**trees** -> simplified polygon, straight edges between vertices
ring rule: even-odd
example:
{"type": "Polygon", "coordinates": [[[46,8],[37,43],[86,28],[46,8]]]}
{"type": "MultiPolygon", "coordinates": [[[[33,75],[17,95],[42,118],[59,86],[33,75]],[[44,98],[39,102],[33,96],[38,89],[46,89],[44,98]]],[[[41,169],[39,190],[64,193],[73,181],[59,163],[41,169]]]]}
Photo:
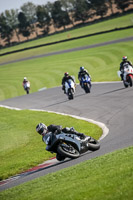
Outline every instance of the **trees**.
{"type": "Polygon", "coordinates": [[[43,28],[43,33],[46,34],[49,32],[49,28],[51,24],[51,18],[47,7],[45,6],[38,6],[36,10],[37,19],[38,25],[36,25],[40,28],[43,28]]]}
{"type": "Polygon", "coordinates": [[[118,9],[122,10],[123,13],[127,7],[128,9],[128,7],[130,4],[130,0],[114,0],[115,4],[116,4],[118,9]]]}
{"type": "Polygon", "coordinates": [[[6,19],[7,23],[8,26],[13,29],[13,32],[14,30],[18,39],[18,41],[20,41],[19,34],[17,30],[18,24],[18,9],[13,9],[9,10],[6,10],[4,14],[5,14],[6,19]]]}
{"type": "Polygon", "coordinates": [[[70,20],[70,24],[71,22],[74,27],[73,21],[70,19],[72,18],[71,11],[73,8],[73,4],[75,0],[60,0],[62,7],[62,9],[66,11],[68,16],[69,16],[70,20]]]}
{"type": "Polygon", "coordinates": [[[117,6],[117,8],[123,12],[127,9],[132,2],[131,0],[75,0],[57,0],[53,3],[52,3],[48,1],[46,5],[38,6],[35,5],[31,2],[26,3],[21,6],[21,12],[20,10],[19,14],[17,9],[7,10],[3,13],[0,14],[0,36],[6,43],[7,41],[10,46],[10,42],[12,38],[14,32],[16,33],[18,40],[19,41],[20,41],[19,36],[20,32],[24,37],[30,37],[28,36],[35,31],[37,37],[38,36],[37,27],[41,28],[44,34],[48,34],[52,23],[55,29],[55,30],[63,27],[65,29],[67,25],[71,24],[72,23],[74,27],[74,22],[81,21],[84,23],[87,19],[95,17],[99,15],[102,19],[107,13],[109,7],[113,15],[114,13],[115,15],[115,10],[113,10],[113,5],[117,6]],[[19,28],[19,33],[18,31],[19,28]]]}
{"type": "Polygon", "coordinates": [[[89,7],[87,1],[83,0],[75,0],[73,7],[74,5],[74,12],[73,17],[75,21],[80,21],[80,20],[84,22],[85,21],[89,18],[88,17],[89,13],[88,15],[89,9],[89,7]]]}
{"type": "Polygon", "coordinates": [[[101,16],[103,19],[103,16],[107,13],[108,9],[107,5],[106,4],[106,0],[98,1],[100,0],[92,0],[88,1],[91,3],[92,8],[96,11],[96,15],[99,16],[101,16]]]}
{"type": "Polygon", "coordinates": [[[113,8],[114,0],[106,0],[108,4],[110,9],[111,9],[112,14],[114,14],[113,8]]]}
{"type": "Polygon", "coordinates": [[[7,23],[6,17],[5,16],[3,12],[0,16],[0,30],[1,38],[7,42],[8,42],[9,47],[10,46],[10,42],[13,35],[13,30],[7,23]]]}
{"type": "Polygon", "coordinates": [[[20,12],[18,15],[19,24],[18,25],[20,35],[21,34],[25,37],[27,37],[27,40],[30,35],[30,31],[31,27],[30,29],[30,23],[28,22],[26,17],[23,12],[20,12]]]}
{"type": "Polygon", "coordinates": [[[59,28],[63,26],[65,30],[65,26],[70,24],[71,22],[71,21],[67,12],[68,11],[63,10],[62,7],[61,2],[59,1],[55,1],[53,4],[51,11],[51,15],[54,23],[57,28],[59,28]]]}
{"type": "Polygon", "coordinates": [[[31,32],[34,32],[35,31],[37,37],[38,35],[35,22],[36,22],[37,17],[36,16],[36,6],[31,2],[27,2],[29,3],[24,3],[22,7],[21,5],[21,10],[24,14],[27,20],[27,21],[30,25],[31,32]]]}

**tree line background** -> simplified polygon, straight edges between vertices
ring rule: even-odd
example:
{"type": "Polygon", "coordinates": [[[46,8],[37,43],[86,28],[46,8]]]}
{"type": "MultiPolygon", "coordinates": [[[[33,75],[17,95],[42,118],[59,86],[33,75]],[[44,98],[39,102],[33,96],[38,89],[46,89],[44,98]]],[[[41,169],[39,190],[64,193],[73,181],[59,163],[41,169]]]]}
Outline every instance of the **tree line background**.
{"type": "Polygon", "coordinates": [[[86,23],[87,21],[92,20],[96,18],[102,18],[106,17],[109,10],[110,10],[110,15],[115,15],[116,11],[114,10],[114,6],[122,13],[129,9],[133,4],[133,0],[58,0],[53,3],[48,2],[47,4],[43,5],[39,5],[37,6],[31,2],[28,2],[24,4],[18,9],[5,10],[5,12],[0,13],[0,48],[6,46],[10,46],[16,43],[21,43],[21,36],[25,37],[25,40],[29,40],[32,34],[35,34],[35,38],[48,35],[50,32],[50,28],[52,25],[54,32],[56,32],[61,29],[66,30],[70,26],[75,27],[78,22],[82,23],[86,23]],[[17,38],[17,41],[11,42],[15,34],[17,38]]]}

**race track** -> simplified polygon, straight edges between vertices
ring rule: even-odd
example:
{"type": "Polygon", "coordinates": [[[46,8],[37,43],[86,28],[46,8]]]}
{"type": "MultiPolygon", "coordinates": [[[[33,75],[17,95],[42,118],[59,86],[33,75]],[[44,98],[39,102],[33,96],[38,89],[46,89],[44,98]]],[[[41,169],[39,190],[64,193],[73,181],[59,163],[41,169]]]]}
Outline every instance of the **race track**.
{"type": "Polygon", "coordinates": [[[112,44],[116,44],[122,42],[124,42],[133,41],[133,37],[131,36],[132,37],[128,37],[115,40],[105,42],[96,44],[89,45],[75,48],[68,49],[54,52],[50,52],[45,54],[30,56],[31,57],[25,57],[20,59],[16,59],[11,61],[7,61],[2,63],[0,63],[0,66],[4,65],[18,62],[28,60],[34,59],[38,58],[51,56],[54,55],[62,54],[70,52],[80,51],[82,50],[89,49],[93,48],[107,45],[112,44]]]}
{"type": "Polygon", "coordinates": [[[21,96],[3,101],[0,102],[0,105],[20,108],[23,109],[38,109],[57,112],[75,115],[78,116],[83,117],[104,123],[108,127],[109,131],[108,135],[100,141],[101,147],[99,151],[93,152],[89,152],[82,156],[77,159],[72,160],[68,160],[64,162],[58,163],[37,171],[21,177],[6,184],[0,186],[0,191],[17,185],[35,178],[70,166],[89,159],[111,152],[115,150],[127,147],[133,145],[133,92],[133,88],[127,88],[125,89],[122,82],[113,82],[111,83],[92,83],[92,89],[90,94],[85,94],[83,90],[78,86],[77,86],[74,100],[68,100],[66,95],[64,95],[60,87],[53,88],[41,91],[27,95],[21,96]]]}

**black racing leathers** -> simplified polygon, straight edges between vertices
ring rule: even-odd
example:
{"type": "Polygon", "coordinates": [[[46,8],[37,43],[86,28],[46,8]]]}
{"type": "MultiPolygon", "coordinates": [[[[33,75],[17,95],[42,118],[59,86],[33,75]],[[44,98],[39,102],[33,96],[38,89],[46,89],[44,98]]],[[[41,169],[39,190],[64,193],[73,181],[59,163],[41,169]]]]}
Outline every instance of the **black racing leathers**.
{"type": "Polygon", "coordinates": [[[65,94],[65,82],[67,82],[70,78],[75,84],[75,82],[72,76],[66,76],[68,77],[64,76],[62,79],[62,91],[63,89],[65,94]]]}
{"type": "MultiPolygon", "coordinates": [[[[68,127],[62,128],[62,126],[58,125],[52,125],[54,124],[50,125],[47,127],[48,131],[48,132],[45,136],[44,135],[42,139],[46,144],[46,141],[48,137],[48,135],[52,133],[53,134],[60,134],[61,132],[61,131],[65,133],[69,133],[74,134],[78,136],[82,139],[86,138],[84,137],[86,136],[82,133],[77,132],[73,127],[69,128],[68,127]]],[[[50,144],[50,141],[49,142],[50,144]]]]}
{"type": "Polygon", "coordinates": [[[66,76],[68,77],[64,76],[62,80],[62,85],[66,84],[64,83],[66,82],[70,79],[74,82],[75,82],[72,76],[66,76]]]}
{"type": "Polygon", "coordinates": [[[130,64],[128,65],[132,66],[132,63],[129,61],[122,61],[120,64],[120,71],[123,71],[124,70],[124,66],[127,64],[130,64]]]}
{"type": "Polygon", "coordinates": [[[88,75],[90,78],[90,76],[87,70],[82,70],[84,71],[79,71],[78,76],[79,82],[81,79],[81,77],[85,76],[83,75],[88,75]]]}
{"type": "Polygon", "coordinates": [[[78,78],[80,82],[81,87],[82,87],[81,83],[81,79],[84,75],[88,75],[89,78],[90,76],[87,70],[82,70],[84,71],[79,71],[78,76],[78,78]]]}

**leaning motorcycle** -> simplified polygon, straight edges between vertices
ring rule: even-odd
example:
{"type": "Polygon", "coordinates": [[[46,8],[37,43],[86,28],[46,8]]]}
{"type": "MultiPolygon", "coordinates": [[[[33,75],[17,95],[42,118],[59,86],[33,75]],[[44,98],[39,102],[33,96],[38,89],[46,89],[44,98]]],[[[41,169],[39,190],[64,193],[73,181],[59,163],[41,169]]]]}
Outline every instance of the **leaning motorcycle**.
{"type": "Polygon", "coordinates": [[[84,89],[85,93],[90,93],[91,87],[91,78],[86,74],[82,76],[81,79],[81,87],[84,89]]]}
{"type": "Polygon", "coordinates": [[[65,82],[65,91],[67,95],[69,100],[74,99],[75,88],[75,84],[70,78],[69,80],[65,82]]]}
{"type": "Polygon", "coordinates": [[[98,141],[92,137],[88,136],[86,136],[86,138],[82,140],[79,136],[70,133],[66,133],[62,132],[58,135],[52,134],[47,135],[46,144],[47,144],[46,149],[46,150],[51,152],[52,153],[56,153],[56,159],[60,161],[64,160],[66,158],[77,158],[82,154],[88,151],[95,151],[99,149],[100,147],[100,145],[98,141]],[[49,142],[49,141],[51,141],[50,145],[49,142]]]}
{"type": "Polygon", "coordinates": [[[25,90],[27,94],[29,94],[30,86],[30,82],[28,80],[24,85],[24,90],[25,90]]]}
{"type": "MultiPolygon", "coordinates": [[[[131,66],[128,64],[127,63],[124,67],[123,74],[123,83],[126,89],[128,86],[132,87],[133,85],[133,70],[132,66],[131,66]]],[[[122,73],[121,71],[118,71],[118,74],[119,78],[122,73]]]]}

